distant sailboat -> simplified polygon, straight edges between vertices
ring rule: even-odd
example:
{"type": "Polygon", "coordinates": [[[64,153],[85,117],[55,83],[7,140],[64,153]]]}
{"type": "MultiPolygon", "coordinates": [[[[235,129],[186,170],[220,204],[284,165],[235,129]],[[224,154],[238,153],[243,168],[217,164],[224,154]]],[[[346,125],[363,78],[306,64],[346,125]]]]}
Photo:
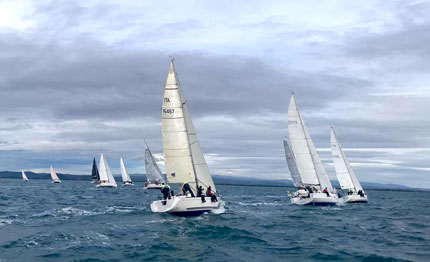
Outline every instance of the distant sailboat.
{"type": "Polygon", "coordinates": [[[333,205],[340,202],[336,192],[331,183],[325,171],[322,163],[310,136],[309,132],[295,102],[294,96],[292,95],[288,111],[288,133],[289,141],[284,141],[284,147],[288,166],[293,179],[294,185],[300,189],[294,193],[290,194],[291,202],[300,205],[333,205]]]}
{"type": "Polygon", "coordinates": [[[181,184],[182,189],[187,182],[193,193],[193,194],[171,196],[171,199],[155,201],[150,205],[153,212],[162,212],[185,216],[198,215],[208,211],[222,210],[222,201],[220,197],[215,202],[215,196],[217,192],[203,154],[187,108],[186,101],[183,96],[181,87],[175,71],[173,60],[172,59],[165,87],[162,109],[162,136],[167,179],[169,183],[174,183],[181,184]],[[212,202],[210,197],[203,197],[203,202],[200,197],[191,197],[196,194],[199,186],[201,186],[206,190],[210,186],[214,195],[214,202],[212,202]]]}
{"type": "Polygon", "coordinates": [[[123,160],[122,156],[120,159],[121,173],[123,182],[123,186],[132,186],[134,185],[129,175],[126,170],[123,160]]]}
{"type": "Polygon", "coordinates": [[[100,177],[99,173],[95,159],[94,157],[93,161],[92,170],[92,183],[98,183],[100,179],[100,177]]]}
{"type": "Polygon", "coordinates": [[[331,149],[334,165],[341,189],[347,190],[347,194],[344,198],[344,201],[349,203],[358,202],[368,202],[368,198],[360,183],[355,175],[354,171],[351,166],[345,155],[339,142],[338,142],[333,128],[331,128],[331,149]]]}
{"type": "Polygon", "coordinates": [[[98,183],[96,187],[112,187],[116,188],[117,186],[116,182],[109,167],[103,154],[101,152],[99,168],[100,166],[99,172],[100,180],[99,185],[98,183]]]}
{"type": "Polygon", "coordinates": [[[24,171],[23,169],[22,171],[22,180],[26,182],[29,180],[24,171]]]}
{"type": "Polygon", "coordinates": [[[61,181],[54,170],[52,164],[50,167],[50,173],[52,181],[52,183],[61,183],[61,181]]]}
{"type": "Polygon", "coordinates": [[[167,180],[165,176],[166,175],[163,175],[156,162],[149,148],[145,142],[145,166],[147,179],[147,183],[145,183],[145,188],[148,189],[159,189],[161,188],[161,184],[163,183],[167,184],[167,180]]]}

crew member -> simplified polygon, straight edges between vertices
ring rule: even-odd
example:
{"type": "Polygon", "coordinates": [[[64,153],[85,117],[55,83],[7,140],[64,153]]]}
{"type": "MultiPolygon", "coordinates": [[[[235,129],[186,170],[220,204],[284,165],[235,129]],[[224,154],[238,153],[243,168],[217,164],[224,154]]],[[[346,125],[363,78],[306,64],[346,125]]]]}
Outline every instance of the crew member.
{"type": "Polygon", "coordinates": [[[191,195],[191,197],[195,197],[195,196],[190,187],[188,183],[186,182],[184,182],[182,189],[184,196],[185,194],[186,196],[188,191],[191,195]]]}
{"type": "Polygon", "coordinates": [[[211,186],[210,186],[207,188],[206,195],[207,196],[211,197],[211,202],[217,202],[217,198],[215,194],[213,192],[211,188],[211,186]]]}
{"type": "Polygon", "coordinates": [[[203,190],[202,186],[199,186],[197,190],[197,197],[201,197],[202,204],[203,203],[205,203],[206,202],[205,197],[204,193],[203,195],[203,190]]]}
{"type": "Polygon", "coordinates": [[[162,183],[161,188],[162,189],[160,189],[163,195],[163,205],[166,205],[166,201],[167,199],[171,199],[170,192],[170,188],[169,186],[164,184],[165,183],[162,183]]]}

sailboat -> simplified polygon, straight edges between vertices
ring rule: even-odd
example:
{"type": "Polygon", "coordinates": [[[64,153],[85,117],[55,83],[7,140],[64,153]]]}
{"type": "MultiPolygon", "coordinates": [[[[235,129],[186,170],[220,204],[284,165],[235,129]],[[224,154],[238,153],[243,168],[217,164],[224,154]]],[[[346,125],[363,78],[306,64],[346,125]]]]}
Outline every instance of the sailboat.
{"type": "Polygon", "coordinates": [[[336,137],[333,127],[331,129],[331,149],[334,165],[341,189],[347,190],[347,195],[343,198],[345,202],[349,203],[358,202],[368,202],[368,198],[360,183],[355,175],[354,171],[351,166],[344,153],[341,146],[336,137]]]}
{"type": "Polygon", "coordinates": [[[92,170],[92,183],[98,183],[100,179],[100,177],[99,173],[95,159],[94,157],[93,161],[92,170]]]}
{"type": "Polygon", "coordinates": [[[23,169],[22,171],[22,180],[26,182],[29,180],[24,171],[23,169]]]}
{"type": "Polygon", "coordinates": [[[96,187],[105,187],[116,188],[117,186],[116,182],[109,167],[103,154],[101,152],[99,168],[100,167],[99,171],[100,181],[97,185],[96,187]]]}
{"type": "Polygon", "coordinates": [[[288,136],[289,140],[284,140],[284,147],[288,165],[294,184],[300,190],[289,194],[292,203],[300,205],[334,205],[340,203],[338,196],[329,179],[324,169],[323,165],[314,145],[304,121],[299,111],[295,101],[294,95],[292,95],[288,111],[288,136]]]}
{"type": "Polygon", "coordinates": [[[123,159],[121,156],[120,161],[121,173],[123,182],[123,186],[132,186],[134,185],[129,175],[126,170],[123,160],[123,159]]]}
{"type": "Polygon", "coordinates": [[[182,189],[187,182],[195,196],[200,185],[205,191],[210,186],[215,196],[218,195],[217,201],[212,202],[210,197],[192,197],[192,194],[180,195],[172,196],[170,199],[154,201],[151,205],[152,212],[160,212],[183,216],[199,215],[209,211],[222,210],[222,201],[217,191],[204,157],[192,122],[187,107],[186,101],[182,93],[182,89],[176,73],[173,60],[171,60],[170,66],[165,88],[162,109],[162,136],[167,178],[166,182],[180,184],[182,189]]]}
{"type": "Polygon", "coordinates": [[[163,183],[167,184],[167,180],[165,176],[163,175],[156,162],[149,148],[145,142],[145,166],[147,179],[147,183],[145,183],[145,189],[161,189],[161,184],[163,183]]]}
{"type": "Polygon", "coordinates": [[[52,183],[61,183],[61,181],[54,170],[52,164],[50,167],[50,174],[52,179],[52,183]]]}

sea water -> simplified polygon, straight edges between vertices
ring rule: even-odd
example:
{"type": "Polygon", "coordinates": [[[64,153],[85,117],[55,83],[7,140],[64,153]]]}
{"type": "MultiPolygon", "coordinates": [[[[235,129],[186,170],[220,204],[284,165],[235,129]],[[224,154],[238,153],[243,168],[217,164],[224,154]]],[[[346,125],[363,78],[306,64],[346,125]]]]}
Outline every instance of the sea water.
{"type": "Polygon", "coordinates": [[[151,212],[149,205],[161,195],[158,190],[144,190],[139,182],[135,187],[99,188],[87,181],[65,181],[61,184],[53,184],[46,180],[31,180],[27,183],[18,180],[2,179],[0,183],[0,261],[207,261],[409,261],[430,261],[430,192],[368,191],[369,204],[349,204],[334,207],[300,206],[291,204],[287,196],[287,187],[217,186],[225,202],[225,212],[221,214],[205,214],[201,216],[185,218],[151,212]]]}

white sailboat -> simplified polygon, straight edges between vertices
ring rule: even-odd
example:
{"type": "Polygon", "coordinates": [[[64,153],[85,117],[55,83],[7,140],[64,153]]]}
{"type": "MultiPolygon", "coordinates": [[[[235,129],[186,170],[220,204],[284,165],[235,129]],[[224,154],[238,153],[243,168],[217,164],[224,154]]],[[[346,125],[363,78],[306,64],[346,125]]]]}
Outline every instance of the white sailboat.
{"type": "Polygon", "coordinates": [[[116,188],[117,186],[116,182],[109,167],[103,154],[102,152],[100,158],[99,171],[100,181],[97,185],[96,187],[105,187],[116,188]]]}
{"type": "Polygon", "coordinates": [[[123,186],[134,186],[134,185],[129,175],[126,170],[123,160],[122,156],[120,159],[121,173],[122,178],[123,182],[123,186]]]}
{"type": "MultiPolygon", "coordinates": [[[[199,186],[206,190],[210,186],[214,195],[218,195],[203,154],[187,108],[186,102],[183,96],[181,87],[175,71],[173,60],[172,59],[170,66],[165,88],[162,110],[162,136],[167,179],[170,184],[174,183],[181,184],[182,188],[186,182],[189,186],[195,195],[199,186]]],[[[163,212],[182,216],[199,215],[208,211],[222,210],[222,199],[218,196],[217,201],[212,202],[210,197],[192,197],[190,193],[186,195],[177,195],[165,200],[154,201],[151,205],[152,212],[163,212]]]]}
{"type": "Polygon", "coordinates": [[[165,176],[163,175],[156,162],[149,148],[145,142],[145,166],[147,179],[147,183],[145,183],[145,189],[161,189],[161,184],[163,183],[167,184],[167,180],[165,176]]]}
{"type": "Polygon", "coordinates": [[[336,137],[333,127],[331,129],[331,149],[334,165],[341,189],[347,190],[347,194],[344,198],[344,201],[349,203],[358,202],[368,202],[368,198],[366,194],[358,180],[352,168],[343,151],[341,146],[336,137]]]}
{"type": "Polygon", "coordinates": [[[288,134],[289,142],[284,140],[284,145],[288,166],[295,186],[301,188],[293,193],[289,194],[292,203],[300,205],[333,205],[340,202],[335,189],[333,187],[325,171],[322,163],[311,138],[308,130],[295,102],[294,96],[292,95],[288,111],[288,134]]]}
{"type": "Polygon", "coordinates": [[[52,164],[50,167],[50,173],[52,181],[52,183],[61,183],[61,181],[54,170],[52,164]]]}
{"type": "Polygon", "coordinates": [[[29,180],[24,171],[23,169],[22,171],[22,180],[26,182],[29,180]]]}

